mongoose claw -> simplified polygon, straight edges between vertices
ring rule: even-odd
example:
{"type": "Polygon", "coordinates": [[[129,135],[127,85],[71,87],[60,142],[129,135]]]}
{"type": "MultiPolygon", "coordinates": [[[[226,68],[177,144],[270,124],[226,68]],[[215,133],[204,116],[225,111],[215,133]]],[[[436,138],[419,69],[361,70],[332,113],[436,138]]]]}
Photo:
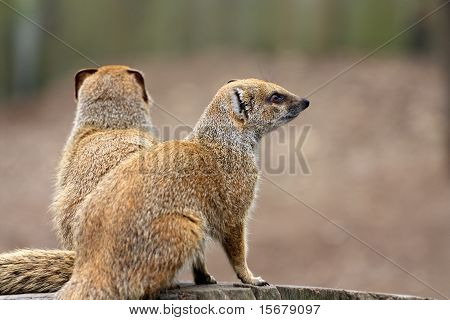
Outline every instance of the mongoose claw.
{"type": "Polygon", "coordinates": [[[260,277],[258,277],[258,282],[254,285],[259,286],[269,286],[270,284],[266,281],[260,277]]]}
{"type": "MultiPolygon", "coordinates": [[[[269,283],[260,277],[254,277],[247,283],[249,284],[257,286],[269,286],[269,283]]],[[[245,281],[244,283],[246,283],[245,281]]]]}

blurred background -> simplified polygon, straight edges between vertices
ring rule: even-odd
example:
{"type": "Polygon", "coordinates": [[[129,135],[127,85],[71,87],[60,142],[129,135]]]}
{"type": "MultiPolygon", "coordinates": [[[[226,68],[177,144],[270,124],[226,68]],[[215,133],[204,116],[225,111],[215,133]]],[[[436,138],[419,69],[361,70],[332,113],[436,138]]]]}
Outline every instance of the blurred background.
{"type": "MultiPolygon", "coordinates": [[[[261,182],[258,202],[249,229],[249,265],[254,272],[272,283],[317,286],[411,294],[440,298],[450,295],[450,221],[448,68],[449,4],[321,90],[314,90],[381,44],[447,1],[399,0],[247,0],[209,1],[195,0],[109,1],[1,0],[0,8],[0,251],[25,247],[54,248],[58,245],[51,227],[51,216],[48,211],[57,162],[72,124],[75,109],[73,76],[77,70],[93,66],[91,60],[99,64],[126,64],[145,72],[149,92],[161,108],[153,108],[153,119],[158,129],[175,127],[181,123],[163,111],[168,111],[188,125],[193,125],[217,89],[229,79],[255,77],[273,81],[302,96],[310,94],[311,107],[293,122],[295,134],[279,139],[280,132],[272,133],[262,151],[264,161],[282,154],[290,157],[300,146],[311,171],[308,175],[298,169],[293,173],[265,174],[269,179],[290,193],[284,192],[266,179],[261,182]],[[431,286],[434,291],[375,253],[290,196],[296,196],[431,286]],[[298,137],[306,124],[312,127],[304,143],[297,147],[298,137]]],[[[220,281],[237,281],[222,250],[216,244],[208,253],[209,270],[220,281]]],[[[180,278],[191,279],[186,271],[180,278]]],[[[171,138],[172,131],[160,138],[171,138]]]]}

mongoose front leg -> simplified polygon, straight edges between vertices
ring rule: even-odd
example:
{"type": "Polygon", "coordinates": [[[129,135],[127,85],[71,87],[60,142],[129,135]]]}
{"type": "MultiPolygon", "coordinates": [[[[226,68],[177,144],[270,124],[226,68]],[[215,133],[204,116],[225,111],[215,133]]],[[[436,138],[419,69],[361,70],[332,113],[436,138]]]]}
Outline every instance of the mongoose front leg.
{"type": "Polygon", "coordinates": [[[207,270],[205,260],[204,249],[204,245],[202,245],[197,254],[192,264],[192,268],[195,284],[199,285],[202,284],[216,284],[217,282],[213,276],[211,276],[207,270]]]}
{"type": "Polygon", "coordinates": [[[247,266],[246,257],[245,230],[245,226],[239,226],[234,228],[233,228],[226,233],[222,241],[222,244],[225,250],[229,260],[237,276],[242,282],[246,284],[250,284],[258,286],[262,286],[269,285],[265,280],[260,277],[255,277],[247,266]]]}

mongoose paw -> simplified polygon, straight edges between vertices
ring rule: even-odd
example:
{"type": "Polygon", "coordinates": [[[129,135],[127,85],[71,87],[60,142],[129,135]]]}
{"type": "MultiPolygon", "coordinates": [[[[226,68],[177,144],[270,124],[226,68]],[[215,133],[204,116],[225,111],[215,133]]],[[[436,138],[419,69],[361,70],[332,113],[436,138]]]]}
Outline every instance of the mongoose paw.
{"type": "Polygon", "coordinates": [[[208,274],[204,275],[195,277],[194,282],[195,280],[195,284],[199,285],[206,284],[217,284],[217,282],[214,277],[208,274]]]}
{"type": "Polygon", "coordinates": [[[252,277],[250,281],[247,282],[245,281],[242,282],[245,283],[257,286],[269,286],[269,283],[260,277],[252,277]]]}

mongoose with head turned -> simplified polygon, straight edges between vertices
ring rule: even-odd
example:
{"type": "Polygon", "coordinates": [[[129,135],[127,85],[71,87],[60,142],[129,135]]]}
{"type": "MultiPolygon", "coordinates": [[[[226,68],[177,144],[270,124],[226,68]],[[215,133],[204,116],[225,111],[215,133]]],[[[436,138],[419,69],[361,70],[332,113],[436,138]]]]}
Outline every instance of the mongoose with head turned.
{"type": "Polygon", "coordinates": [[[69,250],[20,250],[0,255],[0,294],[56,291],[69,279],[72,272],[75,254],[73,240],[73,235],[81,227],[75,212],[89,193],[95,188],[102,177],[124,160],[144,148],[150,148],[158,143],[151,133],[152,124],[149,113],[151,99],[147,92],[142,73],[124,66],[105,66],[100,68],[81,70],[75,75],[75,95],[77,102],[76,118],[69,138],[65,146],[59,166],[52,210],[54,214],[55,227],[63,248],[69,250]]]}
{"type": "Polygon", "coordinates": [[[187,264],[192,262],[196,283],[214,283],[205,266],[203,250],[206,238],[213,238],[221,243],[238,278],[244,283],[261,286],[268,283],[261,278],[253,275],[246,263],[246,227],[250,209],[254,201],[259,174],[256,159],[256,149],[263,135],[294,119],[310,103],[275,84],[255,79],[233,81],[222,87],[204,112],[191,134],[183,141],[173,141],[165,142],[131,157],[120,164],[103,179],[78,210],[83,226],[75,237],[77,252],[74,269],[71,279],[58,293],[59,299],[127,299],[154,298],[161,289],[170,285],[178,271],[187,264]]]}

